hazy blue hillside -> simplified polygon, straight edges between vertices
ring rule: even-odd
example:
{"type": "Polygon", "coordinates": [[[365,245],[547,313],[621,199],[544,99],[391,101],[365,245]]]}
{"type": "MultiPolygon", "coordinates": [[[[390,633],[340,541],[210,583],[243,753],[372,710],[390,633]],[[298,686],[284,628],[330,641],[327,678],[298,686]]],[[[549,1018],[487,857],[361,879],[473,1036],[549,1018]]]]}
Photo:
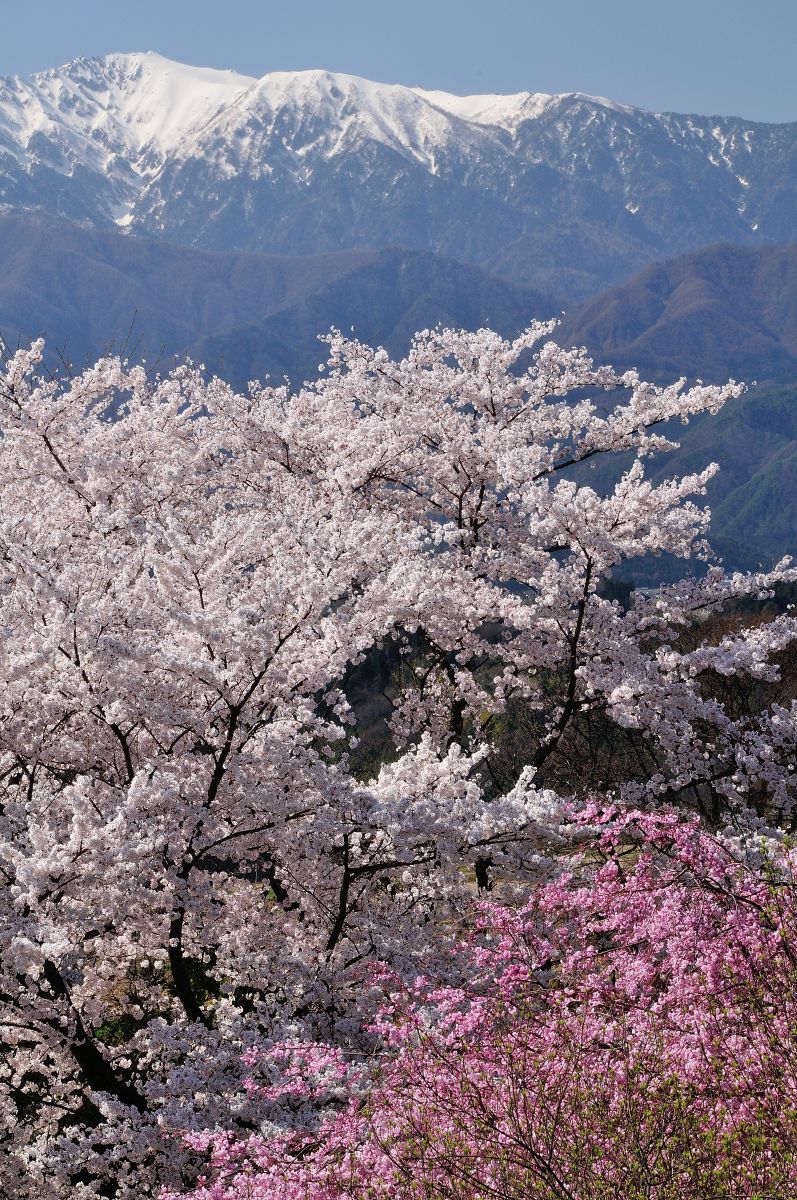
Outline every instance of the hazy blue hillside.
{"type": "Polygon", "coordinates": [[[620,366],[636,366],[652,375],[670,378],[684,373],[714,381],[724,381],[729,375],[748,380],[797,380],[797,246],[740,247],[721,244],[651,266],[619,286],[602,293],[567,316],[558,335],[565,344],[586,344],[595,354],[620,366]]]}
{"type": "Polygon", "coordinates": [[[477,268],[419,252],[395,249],[384,251],[258,323],[228,333],[212,335],[199,341],[195,352],[207,365],[239,386],[268,374],[277,380],[286,374],[294,383],[313,378],[325,354],[317,335],[335,326],[347,332],[353,327],[360,340],[385,346],[395,356],[405,352],[415,331],[439,324],[470,328],[488,325],[507,336],[517,333],[534,318],[554,315],[558,307],[553,301],[527,288],[507,283],[477,268]]]}
{"type": "Polygon", "coordinates": [[[792,384],[762,385],[725,407],[716,417],[706,418],[685,429],[679,427],[673,435],[681,441],[681,449],[656,462],[653,479],[700,469],[708,462],[719,462],[721,469],[708,486],[707,502],[712,512],[710,539],[715,550],[732,566],[750,568],[769,565],[788,552],[797,557],[797,377],[792,384]]]}
{"type": "MultiPolygon", "coordinates": [[[[557,336],[563,344],[585,344],[597,358],[621,367],[634,366],[663,383],[682,375],[720,382],[732,376],[750,383],[761,381],[742,398],[727,405],[718,416],[674,428],[671,435],[682,443],[680,451],[652,460],[649,469],[654,480],[698,470],[712,460],[722,468],[709,487],[707,501],[712,511],[711,541],[716,550],[733,566],[750,567],[769,563],[788,552],[797,555],[797,246],[750,247],[713,246],[646,269],[625,283],[592,299],[565,319],[557,336]]],[[[597,485],[607,487],[611,479],[604,471],[591,475],[597,485]]]]}
{"type": "Polygon", "coordinates": [[[235,327],[275,311],[375,258],[373,252],[357,251],[303,258],[202,251],[109,231],[99,231],[41,217],[0,215],[0,329],[11,344],[46,333],[52,348],[64,346],[75,362],[127,342],[130,357],[151,357],[164,349],[169,354],[185,354],[201,335],[235,327]]]}
{"type": "Polygon", "coordinates": [[[39,217],[0,215],[0,331],[10,346],[46,333],[51,354],[61,350],[76,363],[107,350],[125,348],[129,358],[163,359],[188,354],[239,384],[267,373],[299,380],[314,374],[323,351],[316,336],[333,325],[347,329],[355,325],[360,336],[403,349],[416,328],[442,321],[475,327],[488,322],[506,333],[516,332],[537,315],[552,315],[559,306],[529,289],[509,285],[478,269],[419,252],[362,250],[300,258],[203,251],[113,232],[92,230],[39,217]]]}
{"type": "MultiPolygon", "coordinates": [[[[0,216],[0,331],[10,344],[47,332],[52,353],[61,348],[75,362],[126,343],[128,356],[168,364],[171,356],[189,354],[240,387],[253,378],[288,376],[295,384],[314,376],[325,351],[317,337],[333,325],[401,354],[416,330],[439,322],[475,328],[486,323],[509,336],[535,318],[560,311],[557,302],[477,268],[427,253],[401,249],[348,251],[300,258],[196,250],[114,232],[87,229],[39,217],[0,216]]],[[[711,460],[723,466],[709,493],[713,543],[732,565],[754,567],[797,547],[797,246],[748,248],[718,246],[654,266],[567,315],[557,336],[565,344],[587,344],[597,359],[631,366],[664,382],[681,374],[713,380],[768,380],[714,418],[675,431],[683,449],[650,463],[655,478],[699,469],[711,460]]],[[[609,478],[598,472],[589,474],[596,486],[608,486],[609,478]]]]}

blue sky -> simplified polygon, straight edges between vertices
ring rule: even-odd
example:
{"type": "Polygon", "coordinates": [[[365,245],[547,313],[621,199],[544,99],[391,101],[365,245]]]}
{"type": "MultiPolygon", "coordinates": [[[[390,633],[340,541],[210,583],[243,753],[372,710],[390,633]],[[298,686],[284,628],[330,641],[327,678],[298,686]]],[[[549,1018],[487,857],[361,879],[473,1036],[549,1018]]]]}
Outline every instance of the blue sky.
{"type": "Polygon", "coordinates": [[[115,50],[151,49],[185,62],[231,68],[258,76],[270,70],[321,67],[373,78],[459,92],[582,91],[653,109],[742,115],[756,120],[797,120],[797,0],[600,0],[457,0],[260,0],[28,0],[27,5],[0,0],[0,74],[27,74],[83,54],[93,55],[115,50]]]}

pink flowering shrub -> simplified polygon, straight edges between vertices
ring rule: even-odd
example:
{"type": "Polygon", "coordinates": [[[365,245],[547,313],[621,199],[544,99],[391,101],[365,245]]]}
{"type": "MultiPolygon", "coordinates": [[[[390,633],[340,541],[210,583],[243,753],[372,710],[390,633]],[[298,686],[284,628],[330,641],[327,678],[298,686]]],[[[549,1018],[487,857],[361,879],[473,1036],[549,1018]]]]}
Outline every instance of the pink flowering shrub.
{"type": "Polygon", "coordinates": [[[191,1143],[210,1152],[212,1178],[202,1180],[193,1200],[339,1200],[368,1197],[396,1200],[477,1200],[531,1197],[571,1200],[794,1196],[797,1185],[797,911],[792,852],[786,847],[762,848],[759,862],[706,834],[697,823],[674,815],[585,811],[578,820],[584,835],[584,850],[555,881],[539,886],[520,910],[482,905],[478,926],[433,979],[424,977],[408,988],[387,973],[378,980],[386,999],[376,1026],[381,1050],[363,1067],[347,1067],[337,1051],[289,1044],[265,1056],[283,1080],[272,1095],[303,1097],[309,1108],[293,1128],[271,1137],[237,1141],[230,1136],[206,1134],[191,1143]],[[314,1124],[307,1114],[319,1100],[327,1113],[314,1124]]]}

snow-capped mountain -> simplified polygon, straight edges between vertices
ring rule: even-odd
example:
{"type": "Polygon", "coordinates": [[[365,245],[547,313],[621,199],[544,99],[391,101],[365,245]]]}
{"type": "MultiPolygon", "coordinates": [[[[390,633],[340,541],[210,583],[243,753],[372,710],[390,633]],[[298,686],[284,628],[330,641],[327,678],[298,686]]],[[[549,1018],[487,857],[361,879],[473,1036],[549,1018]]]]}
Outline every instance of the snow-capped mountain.
{"type": "Polygon", "coordinates": [[[273,72],[258,80],[229,72],[187,67],[149,53],[80,60],[26,79],[0,80],[0,210],[36,211],[102,226],[118,226],[208,248],[306,254],[359,246],[407,245],[486,265],[498,273],[570,297],[582,297],[653,259],[715,241],[797,241],[797,124],[768,125],[732,118],[654,114],[581,94],[460,97],[321,71],[273,72]]]}
{"type": "Polygon", "coordinates": [[[100,59],[78,59],[59,69],[45,71],[28,79],[10,77],[0,80],[0,204],[5,209],[31,209],[103,223],[124,223],[148,179],[157,172],[186,136],[194,136],[204,123],[253,83],[249,78],[225,71],[187,67],[151,54],[112,54],[100,59]]]}

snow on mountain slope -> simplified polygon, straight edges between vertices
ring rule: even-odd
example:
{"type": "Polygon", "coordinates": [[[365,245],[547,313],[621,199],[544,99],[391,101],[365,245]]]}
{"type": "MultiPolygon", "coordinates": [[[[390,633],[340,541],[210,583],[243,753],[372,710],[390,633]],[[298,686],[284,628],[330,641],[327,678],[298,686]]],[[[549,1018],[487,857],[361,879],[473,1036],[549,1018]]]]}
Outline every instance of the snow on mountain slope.
{"type": "MultiPolygon", "coordinates": [[[[15,76],[0,80],[0,153],[28,171],[41,163],[68,176],[83,168],[139,175],[144,186],[168,160],[206,153],[220,163],[223,142],[229,151],[228,169],[247,164],[250,174],[270,173],[269,154],[278,158],[287,149],[300,158],[333,157],[369,140],[389,148],[436,174],[443,155],[459,161],[507,149],[503,133],[514,133],[526,122],[537,121],[542,142],[556,132],[562,142],[572,141],[572,122],[566,114],[575,104],[586,111],[586,126],[606,117],[645,119],[667,129],[674,141],[706,133],[690,120],[667,114],[661,118],[605,99],[573,94],[454,95],[446,92],[379,83],[327,70],[270,73],[259,80],[231,72],[176,63],[150,51],[78,60],[24,79],[15,76]]],[[[718,126],[704,147],[705,155],[739,177],[734,161],[738,138],[718,126]]],[[[528,137],[516,158],[536,160],[541,154],[528,152],[528,137]]],[[[745,131],[743,149],[749,152],[751,132],[745,131]]]]}
{"type": "Polygon", "coordinates": [[[464,120],[481,125],[487,125],[514,131],[520,123],[537,117],[560,98],[549,94],[523,92],[505,95],[486,94],[482,95],[458,96],[447,92],[414,88],[415,93],[433,105],[464,120]]]}
{"type": "Polygon", "coordinates": [[[15,76],[0,81],[0,126],[16,143],[20,152],[28,151],[36,135],[52,136],[74,151],[104,155],[125,153],[135,159],[143,155],[158,158],[172,151],[187,131],[195,129],[252,84],[254,80],[233,72],[186,66],[151,53],[112,54],[100,59],[79,58],[60,68],[44,71],[26,80],[15,76]]]}
{"type": "Polygon", "coordinates": [[[0,211],[34,211],[96,225],[112,224],[209,248],[296,254],[401,244],[484,265],[516,281],[580,298],[654,259],[714,241],[797,240],[797,125],[767,125],[731,118],[654,114],[578,93],[457,96],[323,71],[273,72],[258,80],[230,72],[184,66],[148,52],[79,60],[29,78],[0,80],[0,211]]]}
{"type": "Polygon", "coordinates": [[[291,137],[297,154],[305,156],[312,151],[329,157],[341,153],[358,138],[368,138],[408,155],[434,172],[436,150],[450,141],[452,134],[450,119],[426,103],[410,89],[399,85],[383,85],[349,75],[318,70],[269,73],[220,118],[229,127],[245,111],[250,115],[256,111],[271,119],[272,125],[281,117],[282,123],[279,133],[284,145],[291,137]]]}
{"type": "Polygon", "coordinates": [[[414,89],[321,70],[293,72],[273,72],[264,76],[176,149],[175,159],[200,158],[216,162],[226,174],[243,171],[253,178],[281,171],[306,179],[312,164],[355,153],[367,143],[384,147],[435,176],[443,163],[452,158],[460,163],[477,152],[501,153],[494,131],[467,122],[442,106],[431,103],[414,89]]]}
{"type": "Polygon", "coordinates": [[[28,79],[12,77],[0,81],[0,173],[3,185],[0,195],[6,209],[15,207],[7,185],[18,178],[25,194],[25,180],[37,180],[45,201],[52,188],[52,175],[75,179],[87,173],[95,176],[98,216],[118,218],[141,190],[141,180],[155,173],[188,132],[193,132],[255,81],[228,71],[189,67],[150,53],[112,54],[100,59],[77,59],[60,68],[44,71],[28,79]]]}
{"type": "Polygon", "coordinates": [[[566,93],[554,94],[523,92],[512,94],[489,94],[460,96],[445,92],[414,88],[415,93],[430,103],[462,119],[476,124],[493,126],[515,133],[520,125],[527,121],[534,120],[573,97],[580,97],[591,103],[619,113],[637,111],[632,108],[602,97],[586,96],[580,93],[566,93]]]}
{"type": "MultiPolygon", "coordinates": [[[[114,155],[123,155],[138,174],[151,175],[165,158],[179,153],[186,138],[196,138],[210,119],[218,117],[218,132],[238,132],[236,126],[269,114],[292,113],[294,135],[308,129],[324,130],[324,153],[337,153],[353,131],[404,152],[433,169],[435,148],[451,139],[451,115],[480,125],[497,124],[485,115],[471,116],[467,99],[323,71],[271,72],[259,80],[229,71],[191,67],[149,53],[112,54],[96,59],[83,58],[25,79],[15,76],[0,80],[0,146],[20,161],[35,157],[41,144],[50,139],[71,164],[109,167],[114,155]]],[[[474,111],[483,108],[484,97],[475,97],[474,111]]]]}

